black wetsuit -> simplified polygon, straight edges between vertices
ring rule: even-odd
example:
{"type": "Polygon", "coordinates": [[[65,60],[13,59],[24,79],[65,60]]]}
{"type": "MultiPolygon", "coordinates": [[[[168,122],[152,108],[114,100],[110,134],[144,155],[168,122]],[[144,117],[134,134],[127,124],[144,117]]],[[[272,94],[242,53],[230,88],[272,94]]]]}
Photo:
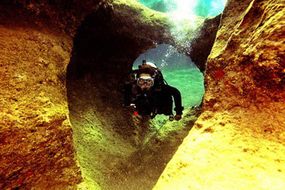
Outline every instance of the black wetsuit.
{"type": "MultiPolygon", "coordinates": [[[[173,100],[174,98],[175,107],[174,109],[178,115],[182,115],[183,108],[182,105],[181,95],[178,89],[169,85],[165,84],[164,83],[163,77],[160,71],[156,75],[154,86],[150,89],[146,91],[142,91],[136,84],[135,80],[125,83],[124,104],[129,105],[132,103],[136,105],[137,112],[141,115],[150,115],[155,116],[156,114],[173,115],[173,100]]],[[[136,70],[131,73],[137,75],[141,73],[145,73],[145,70],[136,70]]]]}
{"type": "Polygon", "coordinates": [[[171,115],[173,114],[172,109],[173,111],[173,98],[174,100],[175,107],[174,109],[178,115],[182,115],[183,108],[182,105],[181,95],[178,89],[175,88],[169,85],[162,85],[161,88],[157,89],[153,89],[154,93],[153,92],[154,102],[154,106],[156,110],[155,110],[157,114],[171,115]]]}

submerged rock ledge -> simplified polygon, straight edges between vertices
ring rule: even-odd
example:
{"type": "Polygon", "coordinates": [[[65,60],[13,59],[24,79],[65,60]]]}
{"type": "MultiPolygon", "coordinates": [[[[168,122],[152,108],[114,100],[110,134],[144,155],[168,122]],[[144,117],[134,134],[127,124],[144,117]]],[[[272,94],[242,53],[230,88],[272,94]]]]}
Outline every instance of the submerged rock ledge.
{"type": "Polygon", "coordinates": [[[285,42],[284,18],[285,6],[283,0],[271,1],[254,1],[250,0],[242,1],[229,0],[226,8],[223,13],[221,22],[213,48],[207,62],[206,73],[206,91],[203,106],[203,112],[196,122],[193,128],[165,169],[154,189],[189,189],[193,190],[208,189],[268,189],[281,190],[285,185],[285,116],[285,69],[285,42]]]}

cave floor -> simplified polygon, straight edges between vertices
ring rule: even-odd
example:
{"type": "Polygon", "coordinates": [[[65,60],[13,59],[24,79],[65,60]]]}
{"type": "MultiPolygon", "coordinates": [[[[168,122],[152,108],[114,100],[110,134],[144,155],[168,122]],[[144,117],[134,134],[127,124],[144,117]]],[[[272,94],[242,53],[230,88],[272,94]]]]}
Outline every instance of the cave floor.
{"type": "Polygon", "coordinates": [[[188,133],[197,117],[195,116],[194,111],[186,110],[183,119],[179,121],[168,122],[167,117],[162,116],[151,121],[148,127],[140,124],[133,126],[129,125],[125,120],[122,115],[113,113],[117,113],[114,108],[106,107],[98,95],[96,95],[97,88],[90,81],[88,77],[78,80],[73,80],[68,92],[69,100],[70,118],[73,128],[75,148],[84,180],[77,189],[106,189],[143,190],[152,189],[167,164],[185,137],[188,133]]]}

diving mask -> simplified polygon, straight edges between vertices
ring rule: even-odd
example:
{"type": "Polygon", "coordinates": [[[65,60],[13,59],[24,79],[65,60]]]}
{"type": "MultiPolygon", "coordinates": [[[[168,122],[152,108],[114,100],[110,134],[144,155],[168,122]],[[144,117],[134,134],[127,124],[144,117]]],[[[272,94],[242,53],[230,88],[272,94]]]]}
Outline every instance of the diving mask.
{"type": "Polygon", "coordinates": [[[154,79],[152,77],[148,76],[140,76],[137,80],[137,85],[142,88],[143,87],[149,88],[153,86],[154,84],[154,79]]]}

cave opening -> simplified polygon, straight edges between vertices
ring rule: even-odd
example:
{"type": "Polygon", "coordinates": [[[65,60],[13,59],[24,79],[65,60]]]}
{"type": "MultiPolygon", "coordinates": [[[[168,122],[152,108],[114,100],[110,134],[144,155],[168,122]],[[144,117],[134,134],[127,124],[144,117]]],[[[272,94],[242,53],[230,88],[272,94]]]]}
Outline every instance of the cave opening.
{"type": "Polygon", "coordinates": [[[67,69],[67,92],[69,111],[69,116],[72,126],[74,143],[82,173],[84,181],[81,185],[88,188],[117,189],[149,189],[154,186],[158,178],[184,138],[188,133],[197,117],[196,112],[186,111],[184,115],[184,119],[178,122],[174,122],[148,121],[139,127],[135,125],[135,121],[130,111],[123,108],[122,81],[127,74],[131,71],[134,60],[143,52],[152,47],[154,47],[157,41],[146,36],[138,38],[138,34],[128,33],[120,31],[123,25],[130,26],[117,18],[110,9],[104,7],[86,17],[78,29],[74,41],[71,59],[67,69]]]}
{"type": "MultiPolygon", "coordinates": [[[[169,85],[176,88],[180,91],[182,100],[182,104],[186,113],[191,109],[198,108],[201,104],[205,92],[204,85],[204,78],[203,74],[191,59],[190,57],[180,52],[174,47],[171,45],[163,43],[158,45],[154,48],[149,49],[143,53],[134,61],[133,66],[133,70],[138,69],[142,63],[143,60],[154,64],[161,72],[163,76],[165,84],[169,85]]],[[[160,128],[161,124],[167,122],[168,118],[169,117],[161,114],[152,119],[151,125],[156,128],[160,128]]]]}
{"type": "Polygon", "coordinates": [[[203,74],[191,59],[190,57],[184,54],[179,52],[176,48],[171,45],[167,44],[160,44],[153,48],[152,48],[143,53],[137,58],[133,64],[133,70],[138,68],[142,61],[143,60],[154,63],[162,73],[167,84],[178,88],[181,92],[184,107],[188,108],[191,107],[198,106],[201,104],[205,89],[204,88],[204,79],[203,74]]]}

